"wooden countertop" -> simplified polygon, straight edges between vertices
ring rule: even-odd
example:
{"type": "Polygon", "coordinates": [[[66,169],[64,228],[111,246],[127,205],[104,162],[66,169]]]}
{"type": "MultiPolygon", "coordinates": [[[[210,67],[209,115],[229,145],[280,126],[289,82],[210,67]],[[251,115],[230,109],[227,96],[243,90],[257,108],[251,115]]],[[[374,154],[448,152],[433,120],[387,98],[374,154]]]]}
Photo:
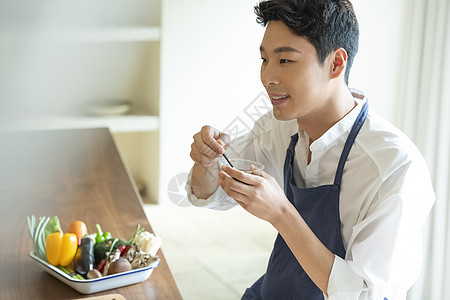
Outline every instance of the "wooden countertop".
{"type": "Polygon", "coordinates": [[[109,231],[116,237],[127,239],[135,232],[138,223],[148,231],[152,230],[142,207],[142,201],[124,166],[112,139],[111,135],[107,129],[83,129],[75,130],[40,131],[0,133],[0,236],[1,240],[0,263],[0,299],[73,299],[110,294],[121,294],[127,299],[182,299],[161,249],[157,255],[161,258],[161,262],[147,281],[126,287],[89,295],[83,295],[41,270],[27,254],[33,249],[26,220],[26,216],[58,216],[63,230],[67,233],[70,223],[76,220],[82,220],[87,224],[90,233],[95,232],[95,224],[99,223],[104,231],[109,231]]]}

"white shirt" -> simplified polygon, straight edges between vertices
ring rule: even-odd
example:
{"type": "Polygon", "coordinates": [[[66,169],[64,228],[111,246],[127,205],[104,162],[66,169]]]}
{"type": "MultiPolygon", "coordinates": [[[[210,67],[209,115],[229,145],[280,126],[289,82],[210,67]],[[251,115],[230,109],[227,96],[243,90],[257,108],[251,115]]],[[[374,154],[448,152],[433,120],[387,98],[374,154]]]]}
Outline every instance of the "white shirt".
{"type": "MultiPolygon", "coordinates": [[[[417,279],[420,272],[422,256],[422,228],[434,202],[435,196],[427,167],[424,159],[416,147],[405,135],[392,125],[370,112],[353,145],[344,168],[341,187],[339,207],[343,244],[346,250],[345,260],[336,255],[329,279],[328,288],[328,300],[374,299],[405,300],[407,291],[417,279]]],[[[277,121],[270,112],[259,119],[250,133],[235,140],[227,151],[227,157],[245,158],[265,164],[265,172],[274,177],[283,188],[283,169],[286,152],[291,136],[298,131],[299,137],[295,150],[294,180],[299,188],[309,188],[333,183],[339,159],[350,130],[366,99],[360,100],[354,99],[359,103],[353,110],[309,146],[309,138],[306,132],[299,130],[296,120],[288,121],[277,121]],[[308,146],[312,153],[310,164],[307,164],[308,146]]],[[[191,173],[186,185],[189,200],[195,205],[221,210],[229,209],[237,204],[232,198],[228,197],[221,187],[207,199],[199,199],[191,192],[191,173]]]]}

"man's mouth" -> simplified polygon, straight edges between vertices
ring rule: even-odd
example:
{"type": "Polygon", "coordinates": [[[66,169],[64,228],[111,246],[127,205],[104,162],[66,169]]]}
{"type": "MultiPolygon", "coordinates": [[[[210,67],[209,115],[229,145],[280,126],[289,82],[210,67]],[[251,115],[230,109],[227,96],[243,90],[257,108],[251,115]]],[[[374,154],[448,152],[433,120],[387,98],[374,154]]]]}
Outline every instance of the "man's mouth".
{"type": "Polygon", "coordinates": [[[280,105],[287,101],[290,97],[290,95],[288,94],[283,95],[275,94],[269,94],[269,96],[273,105],[278,106],[276,105],[280,105]]]}

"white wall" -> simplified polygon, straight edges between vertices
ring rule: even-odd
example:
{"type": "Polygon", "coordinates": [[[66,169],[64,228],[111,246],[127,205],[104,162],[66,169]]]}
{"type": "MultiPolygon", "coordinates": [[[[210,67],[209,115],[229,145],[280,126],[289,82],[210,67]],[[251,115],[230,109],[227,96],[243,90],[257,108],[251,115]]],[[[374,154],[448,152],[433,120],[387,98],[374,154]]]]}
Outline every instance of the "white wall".
{"type": "Polygon", "coordinates": [[[357,16],[360,28],[360,40],[359,51],[357,55],[350,75],[349,86],[364,91],[369,98],[371,109],[375,111],[388,120],[395,123],[395,112],[397,92],[396,88],[398,81],[400,62],[402,38],[402,34],[404,19],[405,0],[392,1],[388,0],[356,0],[351,3],[353,3],[355,12],[357,16]]]}
{"type": "MultiPolygon", "coordinates": [[[[260,57],[259,48],[264,29],[255,22],[253,6],[257,1],[249,1],[231,0],[224,2],[202,0],[186,1],[164,0],[162,8],[161,81],[161,173],[160,199],[163,204],[167,199],[167,187],[170,180],[178,174],[188,171],[192,164],[189,154],[193,135],[205,124],[210,124],[219,129],[223,129],[238,116],[242,115],[243,110],[264,90],[259,80],[260,57]]],[[[373,0],[355,0],[354,5],[361,29],[360,48],[350,78],[350,86],[365,91],[371,101],[371,107],[389,120],[393,119],[395,104],[395,89],[399,52],[403,1],[373,0]]]]}
{"type": "Polygon", "coordinates": [[[161,127],[161,171],[160,202],[167,201],[167,186],[170,179],[180,173],[187,172],[192,164],[189,154],[193,135],[200,130],[203,125],[208,124],[222,130],[237,116],[241,114],[244,109],[264,89],[259,80],[259,70],[260,64],[259,47],[264,30],[255,20],[252,2],[238,0],[218,1],[195,0],[191,1],[163,0],[162,13],[161,69],[161,100],[160,105],[161,127]]]}

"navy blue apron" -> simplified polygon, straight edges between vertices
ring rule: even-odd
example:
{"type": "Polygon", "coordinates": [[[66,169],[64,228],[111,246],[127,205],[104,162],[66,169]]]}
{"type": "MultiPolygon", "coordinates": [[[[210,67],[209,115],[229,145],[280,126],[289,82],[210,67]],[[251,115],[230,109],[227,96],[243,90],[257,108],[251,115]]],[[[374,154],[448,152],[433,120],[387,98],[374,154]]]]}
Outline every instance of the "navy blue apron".
{"type": "MultiPolygon", "coordinates": [[[[298,188],[295,184],[293,176],[293,166],[295,154],[295,146],[298,140],[298,133],[292,136],[286,156],[284,167],[284,190],[287,197],[320,241],[334,254],[344,259],[346,252],[342,243],[339,207],[339,198],[341,182],[344,166],[352,146],[358,133],[367,117],[368,109],[368,104],[366,101],[353,126],[342,151],[335,176],[334,184],[304,189],[298,188]]],[[[324,300],[323,293],[312,281],[302,268],[282,237],[278,233],[268,265],[266,273],[247,290],[242,298],[246,300],[257,299],[271,300],[284,299],[324,300]]]]}

